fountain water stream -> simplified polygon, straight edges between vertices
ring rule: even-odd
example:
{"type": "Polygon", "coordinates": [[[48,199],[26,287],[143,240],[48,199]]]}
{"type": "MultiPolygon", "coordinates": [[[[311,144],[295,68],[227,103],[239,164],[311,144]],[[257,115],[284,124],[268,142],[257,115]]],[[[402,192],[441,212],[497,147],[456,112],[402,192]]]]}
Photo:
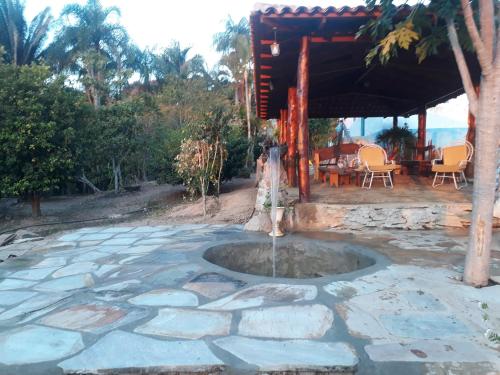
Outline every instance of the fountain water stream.
{"type": "Polygon", "coordinates": [[[271,171],[271,210],[272,232],[272,244],[273,242],[272,251],[272,276],[276,277],[276,245],[277,215],[277,209],[279,189],[280,177],[280,151],[279,147],[271,147],[270,152],[269,160],[271,171]]]}

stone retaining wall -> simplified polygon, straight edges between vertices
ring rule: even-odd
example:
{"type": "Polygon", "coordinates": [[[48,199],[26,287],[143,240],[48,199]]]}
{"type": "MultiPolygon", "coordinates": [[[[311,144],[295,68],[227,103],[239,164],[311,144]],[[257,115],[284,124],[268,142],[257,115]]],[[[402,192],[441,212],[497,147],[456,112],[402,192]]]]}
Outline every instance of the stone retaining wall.
{"type": "Polygon", "coordinates": [[[334,228],[338,229],[357,230],[378,228],[383,229],[409,229],[413,230],[449,227],[461,228],[469,226],[470,220],[471,203],[443,204],[434,203],[402,204],[377,204],[347,205],[312,203],[295,204],[293,209],[287,212],[286,223],[286,229],[290,231],[302,231],[325,230],[334,228]]]}

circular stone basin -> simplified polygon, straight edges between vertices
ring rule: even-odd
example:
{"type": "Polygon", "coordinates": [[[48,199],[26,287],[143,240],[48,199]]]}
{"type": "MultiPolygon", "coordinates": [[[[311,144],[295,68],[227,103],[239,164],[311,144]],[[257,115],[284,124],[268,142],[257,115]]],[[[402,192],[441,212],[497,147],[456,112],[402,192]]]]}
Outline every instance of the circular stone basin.
{"type": "MultiPolygon", "coordinates": [[[[331,244],[312,240],[285,240],[279,239],[276,251],[276,277],[306,279],[347,273],[365,268],[375,264],[375,258],[365,254],[359,247],[340,241],[331,244]]],[[[272,276],[272,242],[245,242],[243,243],[230,243],[214,246],[205,251],[203,258],[212,263],[233,271],[262,276],[272,276]]]]}

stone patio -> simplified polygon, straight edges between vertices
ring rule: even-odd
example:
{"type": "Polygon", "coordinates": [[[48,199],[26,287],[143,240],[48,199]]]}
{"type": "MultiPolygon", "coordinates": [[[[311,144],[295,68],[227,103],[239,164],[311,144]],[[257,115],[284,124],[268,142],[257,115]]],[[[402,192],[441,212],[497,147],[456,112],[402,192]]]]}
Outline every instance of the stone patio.
{"type": "MultiPolygon", "coordinates": [[[[436,232],[408,232],[360,233],[355,237],[338,234],[305,234],[312,241],[352,240],[355,246],[371,245],[389,257],[368,268],[347,274],[309,279],[275,279],[232,272],[205,261],[202,256],[205,249],[216,244],[268,240],[267,235],[244,232],[240,226],[183,225],[185,226],[84,228],[45,241],[22,245],[17,256],[0,264],[0,374],[40,374],[155,373],[248,374],[256,373],[325,374],[353,373],[364,374],[494,374],[500,372],[500,351],[484,335],[487,328],[500,329],[500,285],[475,290],[464,285],[459,280],[464,251],[464,238],[436,232]],[[484,322],[478,303],[488,303],[489,320],[484,322]]],[[[500,260],[495,258],[492,267],[497,271],[500,260]]]]}

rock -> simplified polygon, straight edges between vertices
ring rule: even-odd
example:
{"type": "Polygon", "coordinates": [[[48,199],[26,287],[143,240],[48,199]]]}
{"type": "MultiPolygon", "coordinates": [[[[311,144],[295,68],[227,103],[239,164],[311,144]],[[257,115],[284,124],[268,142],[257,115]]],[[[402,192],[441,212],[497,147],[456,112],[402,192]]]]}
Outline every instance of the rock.
{"type": "Polygon", "coordinates": [[[9,244],[10,243],[15,239],[16,235],[12,233],[8,234],[4,234],[0,235],[0,246],[4,246],[9,244]]]}
{"type": "Polygon", "coordinates": [[[290,340],[286,341],[268,340],[261,340],[235,336],[230,336],[213,341],[215,345],[239,358],[247,363],[258,367],[260,371],[284,374],[314,374],[318,373],[351,374],[355,372],[358,361],[355,351],[348,345],[342,342],[320,342],[304,340],[290,340]]]}
{"type": "Polygon", "coordinates": [[[83,340],[80,333],[67,331],[56,329],[30,325],[4,333],[0,339],[0,362],[7,365],[15,365],[44,362],[55,360],[72,355],[84,348],[83,340]]]}
{"type": "Polygon", "coordinates": [[[244,230],[248,231],[269,232],[272,230],[272,225],[269,214],[266,212],[260,212],[252,217],[244,226],[244,230]]]}
{"type": "Polygon", "coordinates": [[[222,367],[223,363],[211,352],[206,343],[200,340],[186,341],[163,341],[121,331],[113,331],[102,338],[95,344],[78,355],[59,364],[65,373],[105,373],[131,373],[132,369],[142,369],[133,373],[203,373],[210,374],[221,373],[213,367],[222,367]]]}
{"type": "Polygon", "coordinates": [[[323,337],[327,330],[332,327],[334,317],[332,311],[324,305],[315,304],[317,305],[293,306],[282,306],[249,310],[244,310],[238,328],[238,332],[241,336],[245,336],[286,339],[286,338],[299,339],[315,339],[323,337]]]}
{"type": "Polygon", "coordinates": [[[16,239],[22,239],[37,238],[41,238],[38,234],[25,230],[21,230],[23,229],[16,231],[15,236],[16,234],[16,239]]]}
{"type": "Polygon", "coordinates": [[[224,336],[229,334],[232,317],[231,313],[225,312],[205,311],[174,308],[163,308],[158,311],[158,314],[155,318],[141,326],[137,327],[133,332],[153,335],[175,337],[187,339],[197,339],[206,336],[224,336]]]}
{"type": "Polygon", "coordinates": [[[392,343],[374,344],[365,346],[365,350],[368,354],[371,360],[379,362],[389,362],[393,361],[402,362],[481,362],[495,361],[496,353],[471,342],[432,340],[418,340],[411,343],[392,343]]]}
{"type": "Polygon", "coordinates": [[[59,311],[44,317],[39,322],[44,325],[68,330],[89,332],[95,334],[100,334],[115,329],[120,326],[126,325],[143,318],[149,313],[146,310],[140,309],[121,308],[117,306],[108,305],[101,303],[91,303],[93,304],[76,305],[64,310],[59,311]]]}
{"type": "Polygon", "coordinates": [[[277,284],[260,284],[242,290],[231,295],[202,306],[199,308],[210,310],[235,310],[261,306],[266,303],[294,303],[304,301],[309,301],[314,300],[317,296],[317,288],[313,285],[299,285],[277,284]]]}

